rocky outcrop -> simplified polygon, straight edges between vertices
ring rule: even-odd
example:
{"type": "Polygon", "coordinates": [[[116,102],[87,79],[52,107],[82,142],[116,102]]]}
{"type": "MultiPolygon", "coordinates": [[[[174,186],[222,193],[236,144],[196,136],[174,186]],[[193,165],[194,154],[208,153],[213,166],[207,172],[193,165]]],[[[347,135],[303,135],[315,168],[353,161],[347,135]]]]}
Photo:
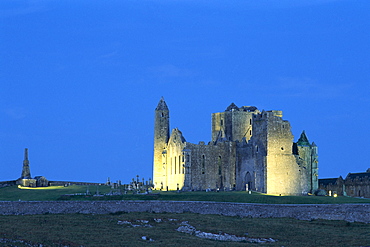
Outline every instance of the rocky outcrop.
{"type": "Polygon", "coordinates": [[[271,238],[260,238],[240,237],[225,233],[220,232],[219,234],[203,232],[198,230],[193,226],[192,226],[187,222],[182,222],[180,228],[179,226],[176,230],[180,232],[189,234],[200,238],[221,241],[241,242],[243,241],[253,243],[268,243],[275,242],[277,241],[271,238]]]}

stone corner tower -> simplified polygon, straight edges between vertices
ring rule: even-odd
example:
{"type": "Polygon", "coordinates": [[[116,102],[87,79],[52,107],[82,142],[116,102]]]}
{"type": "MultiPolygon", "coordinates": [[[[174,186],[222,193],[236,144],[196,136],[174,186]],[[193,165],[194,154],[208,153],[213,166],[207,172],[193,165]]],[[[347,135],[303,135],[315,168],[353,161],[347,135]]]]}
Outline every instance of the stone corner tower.
{"type": "Polygon", "coordinates": [[[160,189],[166,181],[166,174],[163,167],[162,154],[167,145],[169,138],[170,133],[169,118],[169,110],[165,101],[163,97],[162,97],[159,102],[155,110],[154,133],[154,148],[153,181],[155,189],[160,189]]]}
{"type": "Polygon", "coordinates": [[[297,146],[299,158],[303,162],[303,166],[305,167],[307,181],[306,182],[308,188],[307,188],[310,193],[314,193],[318,188],[318,148],[314,141],[311,145],[306,135],[305,131],[303,131],[300,136],[300,137],[297,142],[297,146]]]}
{"type": "Polygon", "coordinates": [[[299,180],[301,176],[298,167],[296,163],[296,159],[292,152],[293,141],[294,137],[291,130],[291,126],[289,122],[283,119],[283,115],[282,111],[268,111],[262,114],[266,121],[266,129],[267,133],[264,140],[266,147],[266,192],[269,194],[294,195],[300,195],[302,191],[299,180]]]}
{"type": "Polygon", "coordinates": [[[22,173],[20,178],[23,179],[31,179],[31,175],[30,170],[28,156],[28,150],[29,149],[25,148],[24,155],[24,159],[23,164],[22,173]]]}

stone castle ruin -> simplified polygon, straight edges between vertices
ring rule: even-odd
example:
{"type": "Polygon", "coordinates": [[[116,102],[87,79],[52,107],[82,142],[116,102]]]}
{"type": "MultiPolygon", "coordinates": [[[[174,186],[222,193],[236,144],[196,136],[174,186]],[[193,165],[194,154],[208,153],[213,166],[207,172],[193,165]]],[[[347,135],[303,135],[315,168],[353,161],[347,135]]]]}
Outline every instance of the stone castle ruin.
{"type": "Polygon", "coordinates": [[[168,190],[181,190],[185,191],[198,190],[250,190],[269,194],[292,195],[303,195],[315,192],[318,188],[318,149],[315,143],[310,143],[304,131],[297,142],[293,142],[293,138],[290,123],[282,118],[282,111],[259,111],[255,106],[247,106],[237,107],[233,102],[224,112],[212,113],[212,140],[207,144],[200,142],[196,144],[187,142],[180,130],[176,128],[170,132],[169,111],[167,104],[162,97],[155,111],[153,181],[155,189],[168,190]]]}

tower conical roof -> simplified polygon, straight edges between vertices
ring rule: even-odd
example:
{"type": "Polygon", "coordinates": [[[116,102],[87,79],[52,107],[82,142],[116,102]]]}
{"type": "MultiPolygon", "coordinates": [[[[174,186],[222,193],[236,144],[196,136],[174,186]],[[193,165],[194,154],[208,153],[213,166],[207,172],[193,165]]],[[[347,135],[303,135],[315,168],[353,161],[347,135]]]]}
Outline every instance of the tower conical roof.
{"type": "Polygon", "coordinates": [[[226,111],[239,110],[239,108],[233,103],[232,103],[227,107],[226,111]]]}
{"type": "Polygon", "coordinates": [[[297,143],[298,145],[303,146],[310,146],[310,144],[307,137],[305,133],[305,132],[304,130],[301,134],[301,135],[297,143]]]}
{"type": "Polygon", "coordinates": [[[165,101],[163,97],[162,97],[159,102],[155,110],[158,111],[164,110],[167,111],[169,110],[165,101]]]}

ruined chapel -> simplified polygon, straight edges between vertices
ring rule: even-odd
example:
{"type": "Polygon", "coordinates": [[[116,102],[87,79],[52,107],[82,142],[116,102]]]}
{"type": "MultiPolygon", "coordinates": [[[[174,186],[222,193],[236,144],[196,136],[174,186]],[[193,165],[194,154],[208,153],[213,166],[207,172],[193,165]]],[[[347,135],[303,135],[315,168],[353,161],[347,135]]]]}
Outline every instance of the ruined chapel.
{"type": "Polygon", "coordinates": [[[303,195],[315,192],[318,188],[318,149],[314,142],[310,144],[304,130],[297,142],[293,141],[290,123],[282,118],[282,111],[259,111],[255,106],[246,106],[238,107],[233,103],[222,112],[212,114],[212,140],[208,143],[200,142],[196,144],[187,142],[180,130],[176,128],[170,132],[169,109],[166,103],[162,97],[155,110],[153,182],[155,189],[168,190],[181,190],[185,191],[198,190],[250,190],[269,194],[290,195],[303,195]]]}

